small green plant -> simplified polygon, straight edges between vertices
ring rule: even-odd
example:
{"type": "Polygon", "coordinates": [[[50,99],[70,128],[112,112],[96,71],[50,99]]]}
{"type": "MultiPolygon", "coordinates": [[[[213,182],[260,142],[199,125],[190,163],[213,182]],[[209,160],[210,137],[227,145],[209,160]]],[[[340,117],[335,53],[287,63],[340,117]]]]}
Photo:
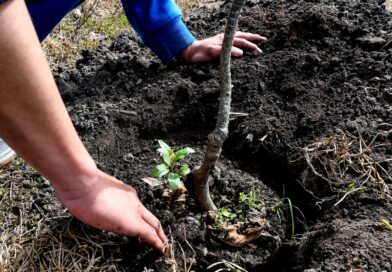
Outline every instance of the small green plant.
{"type": "Polygon", "coordinates": [[[382,222],[388,229],[392,231],[392,224],[388,221],[390,220],[385,219],[383,220],[382,221],[382,222]]]}
{"type": "Polygon", "coordinates": [[[215,221],[215,225],[218,226],[222,225],[224,222],[231,221],[235,221],[233,220],[239,216],[235,213],[230,212],[228,209],[224,208],[220,208],[217,213],[214,219],[215,221]]]}
{"type": "Polygon", "coordinates": [[[250,209],[259,210],[262,208],[262,204],[257,200],[257,193],[254,184],[252,184],[251,191],[247,194],[244,192],[240,192],[239,197],[240,201],[246,204],[250,209]]]}
{"type": "Polygon", "coordinates": [[[183,164],[180,163],[183,159],[191,153],[195,152],[194,150],[188,147],[184,148],[180,150],[176,151],[171,148],[162,140],[158,140],[159,146],[160,146],[157,150],[160,156],[160,163],[151,171],[150,175],[156,178],[161,179],[167,176],[167,180],[169,185],[174,192],[182,183],[181,179],[190,173],[189,165],[185,163],[183,164]]]}
{"type": "Polygon", "coordinates": [[[292,204],[291,199],[287,197],[284,197],[279,200],[271,209],[271,211],[275,212],[277,215],[280,221],[282,221],[284,214],[283,210],[285,205],[287,205],[285,203],[286,201],[289,209],[289,212],[291,224],[291,238],[295,238],[294,237],[296,233],[295,224],[295,220],[296,218],[294,214],[294,209],[295,209],[300,213],[302,218],[303,218],[303,224],[305,228],[307,227],[306,220],[305,216],[299,208],[293,205],[292,204]]]}
{"type": "Polygon", "coordinates": [[[336,206],[340,204],[340,203],[344,201],[345,198],[351,194],[358,194],[363,193],[365,192],[367,188],[366,187],[361,185],[362,186],[357,187],[356,183],[354,182],[348,183],[347,190],[341,199],[333,205],[336,206]]]}
{"type": "Polygon", "coordinates": [[[349,183],[347,187],[347,190],[348,192],[357,191],[360,193],[364,193],[366,189],[366,187],[362,186],[357,187],[356,183],[354,182],[350,183],[349,183]]]}

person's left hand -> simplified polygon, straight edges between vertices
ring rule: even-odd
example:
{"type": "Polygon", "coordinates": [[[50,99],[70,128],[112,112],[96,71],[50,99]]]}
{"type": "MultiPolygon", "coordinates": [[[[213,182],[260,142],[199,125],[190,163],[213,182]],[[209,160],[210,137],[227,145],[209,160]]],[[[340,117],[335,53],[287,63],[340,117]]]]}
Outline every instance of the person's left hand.
{"type": "MultiPolygon", "coordinates": [[[[221,55],[222,49],[222,45],[224,34],[218,34],[218,35],[202,40],[196,40],[181,53],[183,59],[189,62],[206,62],[211,61],[217,58],[221,55]]],[[[265,37],[255,34],[237,31],[234,37],[232,50],[231,54],[235,57],[243,56],[243,51],[240,47],[258,51],[258,52],[262,52],[260,48],[252,42],[267,41],[265,37]]]]}

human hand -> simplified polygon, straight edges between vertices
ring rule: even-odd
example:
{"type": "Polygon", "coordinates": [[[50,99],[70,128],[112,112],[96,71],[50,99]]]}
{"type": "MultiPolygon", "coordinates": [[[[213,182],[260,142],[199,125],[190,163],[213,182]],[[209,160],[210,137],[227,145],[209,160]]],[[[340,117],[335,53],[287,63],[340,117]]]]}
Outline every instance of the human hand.
{"type": "MultiPolygon", "coordinates": [[[[203,40],[197,40],[185,49],[183,51],[181,55],[183,59],[189,62],[206,62],[211,61],[217,58],[221,55],[222,49],[222,45],[224,34],[222,33],[203,40]]],[[[237,31],[234,37],[232,50],[231,54],[235,57],[243,56],[243,50],[238,47],[240,47],[258,51],[258,52],[262,52],[260,48],[252,42],[264,41],[268,41],[265,37],[255,34],[237,31]]]]}
{"type": "Polygon", "coordinates": [[[148,210],[144,206],[140,201],[134,188],[98,170],[96,179],[86,192],[60,192],[56,191],[59,198],[72,214],[85,223],[100,229],[128,236],[138,236],[160,252],[165,253],[166,245],[168,241],[163,231],[159,220],[148,210]]]}

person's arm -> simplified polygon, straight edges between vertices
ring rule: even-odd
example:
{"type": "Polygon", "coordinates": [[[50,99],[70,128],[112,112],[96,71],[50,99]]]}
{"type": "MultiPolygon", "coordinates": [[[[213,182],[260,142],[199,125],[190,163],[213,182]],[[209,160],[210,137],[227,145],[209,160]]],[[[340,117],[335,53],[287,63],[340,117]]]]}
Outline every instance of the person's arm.
{"type": "MultiPolygon", "coordinates": [[[[139,35],[146,46],[150,47],[155,54],[164,62],[169,61],[178,55],[190,62],[203,62],[210,61],[219,57],[222,50],[223,33],[203,40],[196,40],[187,28],[182,20],[182,15],[180,10],[173,0],[122,0],[123,6],[129,22],[139,35]]],[[[237,32],[234,39],[232,53],[233,56],[241,56],[244,52],[238,47],[243,47],[252,50],[256,50],[261,52],[260,48],[252,42],[263,41],[267,39],[257,34],[237,32]]]]}
{"type": "Polygon", "coordinates": [[[123,7],[128,20],[134,29],[138,34],[145,45],[151,49],[163,62],[169,61],[194,42],[196,40],[186,27],[182,20],[182,14],[180,10],[173,0],[122,0],[123,7]]]}
{"type": "Polygon", "coordinates": [[[77,135],[60,96],[30,19],[24,0],[9,0],[0,5],[0,136],[22,157],[52,183],[58,197],[69,210],[73,214],[81,220],[95,227],[131,236],[139,236],[157,249],[162,251],[167,240],[158,220],[141,204],[134,189],[113,177],[106,175],[98,169],[77,135]]]}

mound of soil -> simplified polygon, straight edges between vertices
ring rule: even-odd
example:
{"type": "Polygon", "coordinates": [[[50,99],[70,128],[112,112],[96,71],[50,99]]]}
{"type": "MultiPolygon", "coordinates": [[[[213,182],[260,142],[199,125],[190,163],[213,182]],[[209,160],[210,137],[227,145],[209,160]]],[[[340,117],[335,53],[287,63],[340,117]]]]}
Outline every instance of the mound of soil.
{"type": "MultiPolygon", "coordinates": [[[[173,239],[182,245],[186,256],[195,258],[194,271],[206,271],[207,266],[223,259],[232,261],[251,271],[342,271],[353,269],[359,271],[390,271],[392,257],[388,248],[392,241],[391,231],[380,222],[384,219],[391,219],[391,200],[387,190],[392,190],[391,172],[392,136],[391,118],[392,114],[392,16],[379,1],[352,1],[336,0],[300,1],[278,0],[274,1],[250,1],[244,10],[239,27],[242,31],[258,33],[267,37],[269,41],[261,46],[264,53],[245,52],[244,57],[233,60],[233,112],[249,113],[248,117],[237,118],[231,122],[230,136],[224,147],[223,158],[217,166],[211,186],[215,201],[218,205],[238,209],[238,192],[248,192],[254,183],[260,200],[270,207],[287,197],[298,208],[295,212],[297,230],[296,238],[291,240],[289,217],[281,221],[270,208],[266,214],[271,223],[270,233],[275,239],[262,239],[251,247],[231,248],[217,241],[207,233],[205,217],[190,198],[186,204],[187,210],[176,214],[162,207],[159,190],[153,190],[141,181],[156,163],[156,140],[160,139],[177,148],[185,146],[195,147],[197,153],[190,162],[194,167],[200,162],[207,136],[214,127],[219,96],[217,63],[191,65],[178,60],[163,66],[131,33],[124,33],[109,47],[102,46],[95,52],[86,51],[73,71],[57,71],[57,82],[78,131],[100,168],[129,183],[137,189],[144,203],[161,219],[166,231],[170,229],[173,239]],[[377,165],[379,180],[384,186],[382,193],[378,183],[367,181],[366,190],[357,192],[329,190],[330,184],[314,171],[310,171],[307,181],[312,186],[304,186],[304,173],[308,173],[311,165],[306,159],[306,147],[317,142],[322,142],[339,132],[354,136],[366,142],[377,165]],[[332,205],[348,193],[338,206],[332,205]],[[299,209],[307,220],[305,224],[299,209]]],[[[193,12],[187,25],[201,38],[223,31],[227,9],[227,4],[202,6],[193,12]]],[[[163,272],[158,256],[153,257],[148,248],[142,244],[136,247],[132,239],[120,244],[120,270],[141,271],[146,267],[163,272]]],[[[177,248],[176,259],[182,268],[182,252],[177,248]]],[[[355,187],[356,173],[347,172],[347,179],[352,179],[355,187]]]]}

